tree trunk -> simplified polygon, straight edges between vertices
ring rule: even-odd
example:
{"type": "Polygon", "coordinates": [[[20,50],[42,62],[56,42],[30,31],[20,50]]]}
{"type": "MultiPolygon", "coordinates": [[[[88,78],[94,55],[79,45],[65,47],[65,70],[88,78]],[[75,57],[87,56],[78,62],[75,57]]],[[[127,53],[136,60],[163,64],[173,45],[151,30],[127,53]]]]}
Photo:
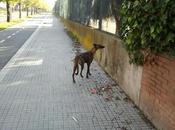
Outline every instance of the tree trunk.
{"type": "Polygon", "coordinates": [[[6,0],[6,4],[7,14],[7,22],[10,22],[11,18],[10,5],[8,0],[6,0]]]}
{"type": "Polygon", "coordinates": [[[117,15],[113,17],[115,17],[116,30],[115,28],[115,33],[117,36],[120,28],[119,27],[119,19],[117,15]]]}
{"type": "Polygon", "coordinates": [[[14,7],[11,7],[11,11],[13,14],[14,10],[14,7]]]}
{"type": "Polygon", "coordinates": [[[31,6],[31,15],[33,15],[33,8],[31,6]]]}
{"type": "Polygon", "coordinates": [[[101,30],[102,30],[102,4],[101,0],[98,2],[100,2],[99,13],[99,24],[98,29],[101,30]]]}
{"type": "Polygon", "coordinates": [[[20,14],[22,14],[21,11],[22,13],[21,6],[21,2],[19,2],[19,17],[20,19],[22,15],[20,14]]]}
{"type": "Polygon", "coordinates": [[[117,0],[112,0],[112,13],[115,19],[116,29],[115,28],[115,33],[117,36],[120,28],[119,27],[119,17],[118,10],[119,12],[118,8],[119,10],[119,5],[117,4],[120,4],[115,1],[117,0]]]}
{"type": "Polygon", "coordinates": [[[102,18],[99,18],[99,24],[98,29],[101,30],[102,30],[102,18]]]}
{"type": "Polygon", "coordinates": [[[38,10],[37,12],[37,8],[35,8],[35,14],[37,14],[38,10]]]}
{"type": "Polygon", "coordinates": [[[86,5],[87,4],[88,11],[87,9],[87,14],[88,16],[86,20],[86,25],[89,26],[90,26],[91,14],[91,6],[92,6],[90,1],[88,0],[87,1],[86,5]]]}
{"type": "Polygon", "coordinates": [[[90,18],[88,18],[86,22],[86,26],[90,26],[90,18]]]}
{"type": "Polygon", "coordinates": [[[26,8],[27,18],[29,15],[29,8],[28,7],[26,8]]]}

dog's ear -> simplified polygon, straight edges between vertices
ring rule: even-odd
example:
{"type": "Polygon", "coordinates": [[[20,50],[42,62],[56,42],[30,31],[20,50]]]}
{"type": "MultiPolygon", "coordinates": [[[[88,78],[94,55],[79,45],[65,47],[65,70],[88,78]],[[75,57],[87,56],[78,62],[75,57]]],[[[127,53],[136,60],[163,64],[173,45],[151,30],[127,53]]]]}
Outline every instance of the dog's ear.
{"type": "Polygon", "coordinates": [[[102,45],[98,44],[93,43],[95,44],[93,44],[95,48],[100,49],[106,48],[102,45]]]}
{"type": "Polygon", "coordinates": [[[93,42],[93,46],[96,47],[98,45],[94,43],[93,42]]]}

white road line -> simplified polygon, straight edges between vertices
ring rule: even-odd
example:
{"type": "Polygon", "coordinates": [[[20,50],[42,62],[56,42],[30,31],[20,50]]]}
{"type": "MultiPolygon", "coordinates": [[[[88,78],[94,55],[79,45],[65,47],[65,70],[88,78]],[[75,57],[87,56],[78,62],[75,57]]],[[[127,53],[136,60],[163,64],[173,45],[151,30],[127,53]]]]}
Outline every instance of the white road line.
{"type": "Polygon", "coordinates": [[[5,40],[4,39],[0,41],[0,43],[3,43],[5,40]]]}
{"type": "Polygon", "coordinates": [[[11,38],[11,36],[8,36],[7,39],[11,38]]]}
{"type": "Polygon", "coordinates": [[[12,36],[13,36],[17,33],[13,33],[12,36]]]}
{"type": "Polygon", "coordinates": [[[18,33],[19,33],[19,29],[18,31],[15,32],[18,33]]]}

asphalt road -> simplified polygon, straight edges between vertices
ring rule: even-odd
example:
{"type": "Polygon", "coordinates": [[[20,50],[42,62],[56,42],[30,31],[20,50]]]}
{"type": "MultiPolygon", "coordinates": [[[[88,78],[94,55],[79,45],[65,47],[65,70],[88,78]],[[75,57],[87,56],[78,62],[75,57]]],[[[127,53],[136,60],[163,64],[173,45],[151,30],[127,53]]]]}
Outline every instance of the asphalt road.
{"type": "Polygon", "coordinates": [[[23,23],[20,24],[12,27],[5,30],[0,31],[0,69],[2,69],[18,50],[25,42],[37,28],[40,24],[48,18],[47,14],[41,14],[43,15],[39,15],[32,18],[23,23]]]}

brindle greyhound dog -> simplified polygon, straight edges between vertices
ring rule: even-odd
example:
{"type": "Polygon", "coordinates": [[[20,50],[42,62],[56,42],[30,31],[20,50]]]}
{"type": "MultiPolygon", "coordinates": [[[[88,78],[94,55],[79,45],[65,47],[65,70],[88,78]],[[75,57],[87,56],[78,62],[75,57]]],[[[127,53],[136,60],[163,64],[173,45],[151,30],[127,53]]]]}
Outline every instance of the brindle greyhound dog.
{"type": "Polygon", "coordinates": [[[75,79],[74,77],[75,73],[77,76],[79,72],[79,66],[80,64],[81,68],[80,76],[83,78],[82,72],[84,68],[84,64],[87,63],[87,69],[86,78],[88,78],[88,75],[91,75],[90,70],[90,66],[93,60],[95,54],[98,49],[103,49],[104,47],[103,45],[95,44],[93,44],[93,48],[89,51],[82,53],[79,54],[75,56],[74,61],[74,65],[72,77],[73,78],[73,82],[75,83],[75,79]]]}

